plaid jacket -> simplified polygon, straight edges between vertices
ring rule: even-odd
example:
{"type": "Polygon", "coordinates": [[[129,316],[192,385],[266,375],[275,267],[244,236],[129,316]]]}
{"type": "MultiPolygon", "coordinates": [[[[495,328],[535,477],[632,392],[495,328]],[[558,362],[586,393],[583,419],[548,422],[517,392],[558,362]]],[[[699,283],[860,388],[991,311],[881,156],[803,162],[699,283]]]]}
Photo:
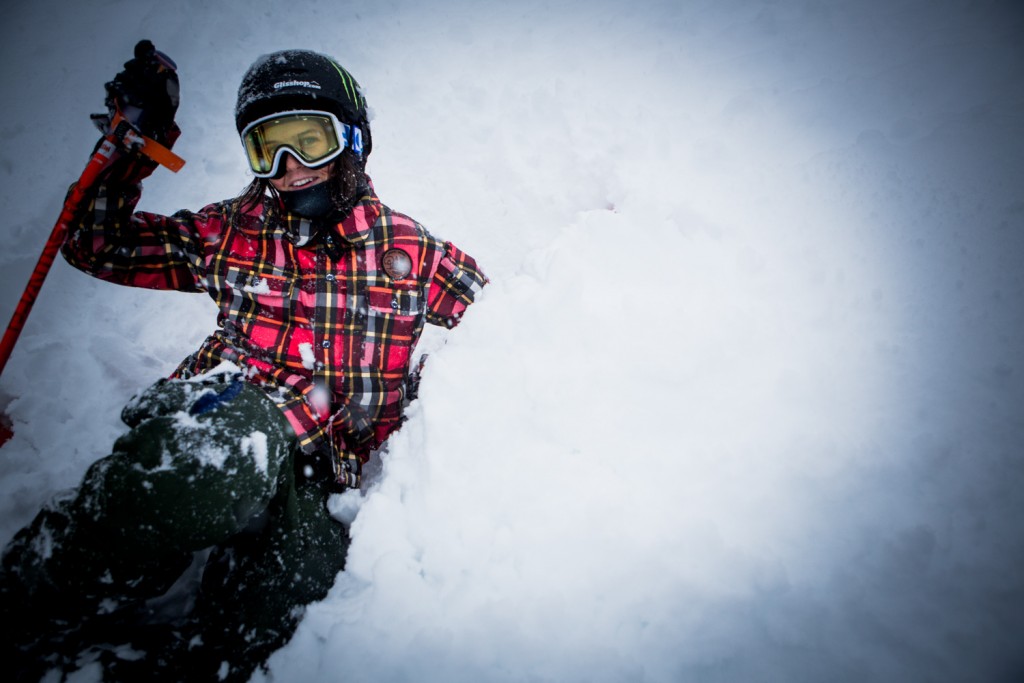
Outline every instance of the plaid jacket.
{"type": "Polygon", "coordinates": [[[258,207],[242,209],[238,199],[209,205],[196,213],[181,211],[170,217],[133,211],[142,190],[137,181],[147,173],[136,168],[121,180],[109,179],[97,188],[87,206],[75,207],[80,217],[72,226],[62,252],[71,265],[104,280],[139,287],[209,293],[219,307],[218,330],[178,367],[174,376],[185,377],[209,371],[226,360],[242,368],[247,380],[262,387],[287,416],[305,453],[331,448],[337,479],[351,486],[358,485],[361,464],[401,423],[412,352],[425,323],[453,327],[487,280],[469,255],[429,234],[419,223],[384,206],[369,187],[342,223],[315,230],[308,220],[286,213],[269,197],[258,207]]]}

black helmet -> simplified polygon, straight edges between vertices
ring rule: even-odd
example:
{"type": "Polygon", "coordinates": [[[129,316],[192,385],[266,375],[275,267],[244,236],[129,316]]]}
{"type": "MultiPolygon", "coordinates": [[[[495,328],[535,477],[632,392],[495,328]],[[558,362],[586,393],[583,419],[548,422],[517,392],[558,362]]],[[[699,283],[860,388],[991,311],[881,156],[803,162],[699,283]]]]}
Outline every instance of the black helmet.
{"type": "Polygon", "coordinates": [[[285,50],[262,56],[251,65],[241,82],[235,111],[236,125],[239,133],[250,123],[264,116],[291,110],[315,109],[333,113],[340,121],[360,127],[363,135],[364,157],[371,151],[371,144],[366,102],[355,79],[332,58],[308,50],[285,50]]]}

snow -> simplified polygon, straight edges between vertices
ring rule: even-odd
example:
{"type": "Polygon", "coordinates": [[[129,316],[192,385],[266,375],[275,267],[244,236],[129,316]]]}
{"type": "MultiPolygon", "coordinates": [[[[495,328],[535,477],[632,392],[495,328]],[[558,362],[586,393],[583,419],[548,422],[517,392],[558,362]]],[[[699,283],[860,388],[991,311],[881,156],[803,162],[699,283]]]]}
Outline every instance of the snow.
{"type": "MultiPolygon", "coordinates": [[[[146,184],[142,209],[167,213],[236,195],[249,181],[232,117],[240,76],[259,55],[300,46],[331,53],[358,79],[374,113],[370,170],[381,199],[478,257],[493,281],[457,329],[424,337],[428,360],[419,399],[364,491],[335,498],[331,510],[353,524],[349,563],[326,600],[310,607],[293,641],[272,658],[266,681],[992,681],[1024,677],[1019,637],[1024,627],[1024,466],[1024,306],[1024,77],[1024,11],[1013,1],[697,0],[341,3],[324,0],[190,4],[111,0],[98,7],[43,0],[11,6],[0,31],[2,234],[0,315],[10,315],[61,204],[96,140],[87,115],[102,108],[102,87],[145,36],[176,60],[182,77],[180,175],[159,170],[146,184]]],[[[131,396],[171,370],[214,328],[216,311],[207,297],[119,288],[90,279],[57,262],[0,383],[0,405],[14,421],[14,437],[0,455],[2,536],[9,539],[53,493],[71,487],[124,429],[117,416],[131,396]]]]}
{"type": "Polygon", "coordinates": [[[315,367],[316,358],[313,349],[312,344],[308,342],[298,344],[298,348],[302,362],[304,368],[311,370],[315,367]]]}
{"type": "Polygon", "coordinates": [[[255,463],[257,470],[267,476],[268,472],[268,451],[267,436],[264,432],[254,431],[247,437],[243,438],[240,445],[243,452],[248,453],[255,463]]]}
{"type": "Polygon", "coordinates": [[[242,286],[243,291],[256,294],[271,294],[271,289],[266,278],[260,278],[255,284],[242,286]]]}

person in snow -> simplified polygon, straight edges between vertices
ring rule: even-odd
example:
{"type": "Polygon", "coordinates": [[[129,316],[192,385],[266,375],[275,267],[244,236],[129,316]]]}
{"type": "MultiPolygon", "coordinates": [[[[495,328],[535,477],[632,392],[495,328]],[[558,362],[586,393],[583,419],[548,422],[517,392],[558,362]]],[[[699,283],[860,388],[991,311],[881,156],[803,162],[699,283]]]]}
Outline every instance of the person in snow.
{"type": "MultiPolygon", "coordinates": [[[[345,562],[348,530],[327,513],[327,495],[359,484],[362,466],[399,426],[417,374],[409,369],[424,323],[453,327],[487,281],[472,257],[381,203],[364,168],[372,147],[366,102],[355,79],[332,58],[311,51],[288,50],[261,57],[248,69],[239,88],[235,120],[254,180],[239,197],[167,216],[135,211],[143,181],[156,166],[138,152],[124,151],[78,207],[62,254],[71,265],[106,281],[132,286],[209,294],[219,308],[218,329],[172,373],[132,400],[121,416],[129,428],[107,456],[92,464],[78,489],[50,503],[5,549],[0,577],[3,620],[20,631],[4,645],[20,680],[36,679],[49,668],[100,661],[106,680],[244,680],[293,633],[304,605],[324,597],[345,562]]],[[[149,45],[106,87],[119,108],[134,107],[143,132],[166,145],[176,140],[177,77],[171,62],[149,45]]]]}

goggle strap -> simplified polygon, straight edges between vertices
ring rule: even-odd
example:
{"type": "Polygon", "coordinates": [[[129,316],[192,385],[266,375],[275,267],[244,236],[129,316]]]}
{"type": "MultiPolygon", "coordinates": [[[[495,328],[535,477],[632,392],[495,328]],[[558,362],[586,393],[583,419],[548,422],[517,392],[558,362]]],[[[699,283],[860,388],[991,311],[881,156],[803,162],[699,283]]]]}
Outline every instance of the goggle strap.
{"type": "Polygon", "coordinates": [[[346,128],[351,127],[353,140],[352,139],[351,147],[353,151],[357,156],[361,157],[363,152],[363,142],[361,129],[357,126],[350,126],[346,123],[346,128]]]}
{"type": "Polygon", "coordinates": [[[362,156],[363,148],[362,134],[361,129],[357,126],[346,124],[341,124],[341,145],[342,149],[350,147],[357,156],[362,156]]]}

